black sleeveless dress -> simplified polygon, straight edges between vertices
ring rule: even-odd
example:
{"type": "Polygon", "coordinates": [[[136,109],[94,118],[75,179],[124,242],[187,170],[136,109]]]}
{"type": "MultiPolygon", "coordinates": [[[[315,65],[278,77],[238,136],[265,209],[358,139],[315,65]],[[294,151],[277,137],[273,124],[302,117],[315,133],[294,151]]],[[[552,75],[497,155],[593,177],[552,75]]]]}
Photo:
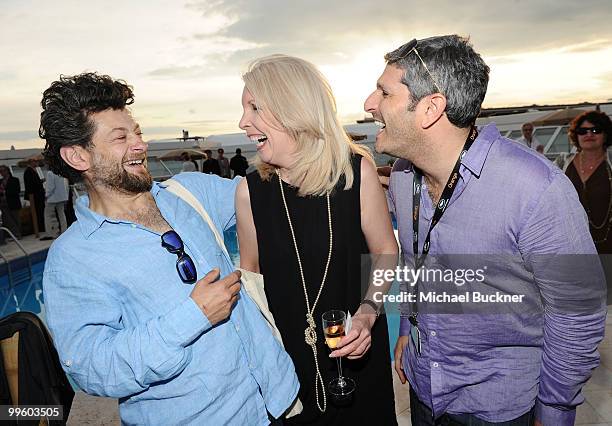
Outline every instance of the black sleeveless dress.
{"type": "Polygon", "coordinates": [[[579,198],[588,215],[590,232],[595,243],[596,248],[599,254],[612,254],[612,221],[609,220],[612,192],[611,172],[607,161],[602,161],[601,163],[588,179],[583,183],[573,160],[566,170],[566,174],[578,192],[579,198]],[[596,223],[597,229],[592,225],[596,223]]]}
{"type": "MultiPolygon", "coordinates": [[[[306,304],[296,255],[280,191],[278,178],[276,174],[268,181],[262,181],[257,171],[247,175],[252,213],[257,235],[260,271],[264,275],[267,298],[287,351],[293,359],[300,383],[299,396],[304,406],[303,412],[298,416],[285,420],[286,424],[353,425],[395,425],[396,420],[386,317],[381,314],[372,330],[372,346],[365,356],[358,360],[342,359],[343,374],[354,379],[357,387],[350,402],[341,405],[334,403],[327,391],[327,411],[322,415],[317,407],[315,395],[315,365],[311,348],[304,341],[304,331],[306,327],[306,304]]],[[[343,190],[343,181],[339,182],[337,189],[330,195],[333,236],[333,251],[326,282],[313,315],[317,326],[317,346],[319,367],[326,386],[338,374],[335,360],[328,357],[330,351],[324,342],[320,315],[329,310],[338,309],[354,313],[358,308],[363,292],[361,286],[362,276],[367,276],[367,271],[361,265],[361,255],[369,252],[361,229],[360,212],[360,156],[353,156],[354,183],[350,190],[343,190]]],[[[329,250],[328,216],[325,197],[301,197],[297,195],[297,189],[283,182],[284,191],[299,250],[311,307],[319,290],[329,250]]]]}

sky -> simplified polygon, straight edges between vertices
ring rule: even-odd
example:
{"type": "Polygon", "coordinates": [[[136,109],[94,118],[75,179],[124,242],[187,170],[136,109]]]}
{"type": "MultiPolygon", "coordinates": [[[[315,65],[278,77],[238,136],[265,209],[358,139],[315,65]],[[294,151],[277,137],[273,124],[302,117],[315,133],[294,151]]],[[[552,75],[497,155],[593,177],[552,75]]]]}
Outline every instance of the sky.
{"type": "Polygon", "coordinates": [[[606,101],[612,99],[612,1],[608,0],[447,0],[425,1],[399,0],[174,0],[70,1],[0,0],[0,149],[44,146],[37,134],[42,93],[60,74],[71,75],[92,70],[126,80],[135,90],[135,103],[131,108],[147,139],[178,137],[184,128],[193,136],[238,132],[243,84],[240,77],[250,60],[276,52],[297,56],[313,62],[329,80],[335,94],[342,122],[347,124],[364,117],[363,104],[385,66],[383,55],[411,39],[447,34],[466,35],[491,68],[489,87],[483,107],[606,101]]]}

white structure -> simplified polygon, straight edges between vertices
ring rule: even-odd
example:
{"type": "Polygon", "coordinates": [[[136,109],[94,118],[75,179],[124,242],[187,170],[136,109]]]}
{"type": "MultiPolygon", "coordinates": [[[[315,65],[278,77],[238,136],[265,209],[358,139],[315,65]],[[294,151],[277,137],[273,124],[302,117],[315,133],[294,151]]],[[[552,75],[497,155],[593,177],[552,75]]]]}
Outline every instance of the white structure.
{"type": "MultiPolygon", "coordinates": [[[[256,155],[255,144],[247,138],[244,133],[238,133],[211,135],[206,137],[198,136],[189,137],[187,132],[183,132],[183,137],[148,141],[149,146],[148,155],[148,166],[155,179],[165,179],[179,172],[183,163],[178,159],[159,159],[159,157],[173,150],[200,150],[211,149],[215,155],[218,148],[223,148],[225,152],[225,157],[230,158],[234,155],[236,148],[240,148],[243,155],[249,159],[256,155]]],[[[512,139],[518,139],[521,135],[521,127],[523,123],[536,121],[556,111],[561,111],[570,107],[588,110],[596,108],[594,104],[562,106],[557,109],[546,107],[519,107],[515,109],[498,109],[499,115],[489,115],[478,119],[476,124],[480,126],[491,122],[495,123],[503,135],[512,139]],[[517,113],[514,111],[526,111],[517,113]]],[[[539,142],[545,146],[544,153],[551,159],[555,157],[560,153],[570,151],[570,146],[567,135],[567,125],[536,126],[533,134],[539,142]]],[[[376,153],[374,149],[375,136],[379,128],[370,118],[344,126],[348,133],[366,136],[357,143],[362,143],[370,147],[378,165],[383,165],[393,160],[390,156],[376,153]]],[[[6,164],[10,166],[15,176],[22,180],[23,169],[17,165],[18,161],[40,154],[40,149],[0,150],[0,164],[6,164]]],[[[600,104],[600,110],[612,116],[612,103],[600,104]]],[[[496,111],[490,109],[483,111],[483,115],[490,114],[496,111]]]]}

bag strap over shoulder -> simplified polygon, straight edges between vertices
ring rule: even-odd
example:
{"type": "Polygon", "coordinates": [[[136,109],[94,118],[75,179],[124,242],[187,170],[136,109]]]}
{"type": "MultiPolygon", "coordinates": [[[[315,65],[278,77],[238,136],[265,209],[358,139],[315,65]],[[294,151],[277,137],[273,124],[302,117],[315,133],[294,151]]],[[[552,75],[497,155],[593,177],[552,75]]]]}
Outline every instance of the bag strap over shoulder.
{"type": "MultiPolygon", "coordinates": [[[[245,289],[270,326],[273,334],[283,347],[282,337],[276,325],[272,314],[269,309],[264,289],[263,275],[239,268],[242,274],[242,281],[245,289]]],[[[205,209],[196,197],[180,183],[174,179],[169,179],[164,182],[167,189],[187,203],[198,212],[211,229],[217,242],[231,263],[231,258],[225,246],[224,240],[205,209]]],[[[285,413],[285,417],[289,418],[301,413],[303,409],[303,405],[297,396],[285,413]]]]}
{"type": "Polygon", "coordinates": [[[174,179],[170,179],[163,182],[168,190],[180,198],[187,203],[199,213],[200,215],[209,226],[213,233],[218,244],[222,249],[228,258],[230,258],[223,239],[217,228],[210,217],[207,212],[197,198],[179,182],[174,179]]]}

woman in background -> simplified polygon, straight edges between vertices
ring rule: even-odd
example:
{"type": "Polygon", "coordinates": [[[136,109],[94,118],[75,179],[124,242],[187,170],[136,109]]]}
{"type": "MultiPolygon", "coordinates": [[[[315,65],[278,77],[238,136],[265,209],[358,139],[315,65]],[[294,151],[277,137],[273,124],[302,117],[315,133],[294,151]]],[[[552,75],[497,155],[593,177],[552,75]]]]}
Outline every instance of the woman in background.
{"type": "Polygon", "coordinates": [[[21,187],[18,178],[13,176],[8,166],[4,165],[0,165],[0,210],[2,214],[1,223],[13,233],[17,239],[21,239],[21,224],[19,215],[22,207],[20,196],[21,187]]]}
{"type": "Polygon", "coordinates": [[[610,137],[612,129],[611,119],[604,113],[596,111],[588,111],[575,118],[570,125],[568,132],[570,140],[577,147],[577,153],[567,159],[563,169],[576,188],[580,201],[585,209],[589,220],[589,228],[598,252],[602,254],[612,253],[612,236],[610,232],[612,228],[612,167],[607,154],[607,148],[611,145],[610,137]]]}

